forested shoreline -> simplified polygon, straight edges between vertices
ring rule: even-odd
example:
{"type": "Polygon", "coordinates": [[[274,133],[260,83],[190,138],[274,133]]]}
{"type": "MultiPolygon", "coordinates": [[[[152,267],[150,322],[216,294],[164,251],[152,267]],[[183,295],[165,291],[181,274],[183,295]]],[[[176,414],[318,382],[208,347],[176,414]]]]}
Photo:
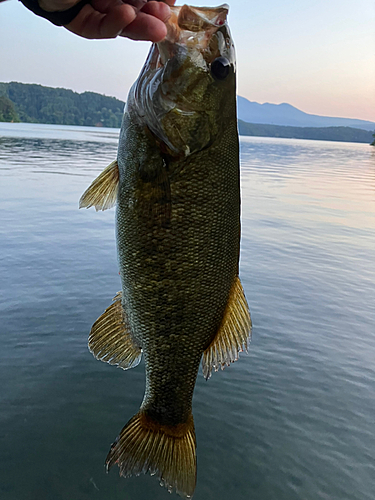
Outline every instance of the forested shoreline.
{"type": "Polygon", "coordinates": [[[269,137],[290,138],[300,139],[319,140],[343,142],[370,143],[373,139],[373,133],[365,130],[349,127],[299,127],[259,124],[252,124],[239,120],[238,123],[240,135],[269,137]]]}
{"type": "Polygon", "coordinates": [[[35,84],[24,84],[16,82],[0,83],[0,121],[34,123],[56,124],[86,126],[120,127],[125,103],[115,98],[92,92],[85,92],[80,94],[68,89],[46,87],[35,84]]]}

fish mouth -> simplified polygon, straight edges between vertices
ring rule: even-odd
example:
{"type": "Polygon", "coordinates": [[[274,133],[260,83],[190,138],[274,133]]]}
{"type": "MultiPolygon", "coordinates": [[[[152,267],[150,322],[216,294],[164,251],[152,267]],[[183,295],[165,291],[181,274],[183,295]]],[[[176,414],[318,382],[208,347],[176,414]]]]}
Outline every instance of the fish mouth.
{"type": "Polygon", "coordinates": [[[162,41],[153,44],[141,73],[133,88],[133,100],[140,122],[147,126],[156,138],[165,144],[172,155],[189,154],[198,148],[198,141],[194,140],[196,147],[188,147],[187,142],[191,141],[186,130],[195,122],[206,120],[209,112],[206,101],[198,96],[203,94],[204,90],[202,84],[203,79],[209,83],[211,62],[224,54],[231,66],[235,68],[234,48],[226,22],[229,7],[225,4],[215,8],[205,7],[201,8],[184,5],[171,7],[171,16],[167,22],[167,35],[162,41]]]}
{"type": "Polygon", "coordinates": [[[171,15],[166,23],[167,29],[167,35],[162,41],[152,45],[153,46],[146,64],[151,71],[162,67],[184,47],[187,51],[194,49],[200,52],[206,51],[209,43],[212,36],[219,28],[225,24],[229,9],[227,3],[215,8],[204,7],[200,8],[186,5],[180,6],[171,6],[171,15]]]}
{"type": "Polygon", "coordinates": [[[212,35],[222,26],[226,23],[229,7],[226,3],[216,8],[202,7],[202,8],[185,5],[181,6],[171,6],[171,15],[166,24],[167,28],[167,34],[164,40],[158,43],[160,58],[160,63],[163,64],[175,55],[177,46],[184,46],[188,50],[194,50],[203,52],[207,50],[212,35]]]}
{"type": "Polygon", "coordinates": [[[204,35],[216,30],[221,26],[225,24],[229,9],[228,4],[224,4],[216,8],[203,7],[202,8],[185,5],[181,6],[171,6],[171,16],[167,22],[167,32],[166,39],[173,43],[184,43],[189,42],[195,44],[202,42],[202,37],[191,37],[190,33],[200,33],[204,35]]]}

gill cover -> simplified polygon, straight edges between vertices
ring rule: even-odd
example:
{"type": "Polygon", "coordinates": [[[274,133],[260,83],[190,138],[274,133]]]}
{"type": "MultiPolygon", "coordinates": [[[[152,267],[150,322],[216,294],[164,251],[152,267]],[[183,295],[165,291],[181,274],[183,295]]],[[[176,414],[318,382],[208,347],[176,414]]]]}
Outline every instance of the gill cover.
{"type": "Polygon", "coordinates": [[[139,77],[131,91],[127,105],[136,109],[140,122],[148,127],[159,142],[166,144],[168,153],[174,156],[185,156],[209,146],[217,137],[225,121],[222,116],[226,113],[228,95],[235,95],[235,51],[226,20],[229,6],[225,5],[215,8],[198,8],[185,5],[181,7],[171,7],[172,14],[167,24],[168,33],[164,40],[153,45],[139,77]]]}

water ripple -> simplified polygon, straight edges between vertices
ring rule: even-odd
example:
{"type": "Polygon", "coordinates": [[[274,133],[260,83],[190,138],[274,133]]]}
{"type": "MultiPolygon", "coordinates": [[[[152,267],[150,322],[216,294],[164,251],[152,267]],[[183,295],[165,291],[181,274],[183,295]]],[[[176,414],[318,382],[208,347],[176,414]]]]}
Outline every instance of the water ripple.
{"type": "MultiPolygon", "coordinates": [[[[259,138],[241,138],[242,239],[240,272],[255,326],[249,354],[222,372],[214,374],[208,382],[199,376],[193,402],[198,444],[198,483],[195,499],[224,499],[232,495],[238,500],[373,500],[374,496],[375,332],[375,156],[369,145],[259,138]]],[[[1,241],[0,286],[1,341],[0,372],[3,380],[0,443],[0,497],[9,500],[45,498],[163,500],[167,493],[150,477],[122,479],[116,474],[104,475],[102,465],[109,446],[128,418],[138,409],[144,390],[144,364],[126,373],[94,360],[86,348],[88,330],[119,288],[114,235],[114,212],[78,211],[78,199],[91,180],[116,156],[118,131],[26,124],[0,124],[0,237],[1,241]]]]}

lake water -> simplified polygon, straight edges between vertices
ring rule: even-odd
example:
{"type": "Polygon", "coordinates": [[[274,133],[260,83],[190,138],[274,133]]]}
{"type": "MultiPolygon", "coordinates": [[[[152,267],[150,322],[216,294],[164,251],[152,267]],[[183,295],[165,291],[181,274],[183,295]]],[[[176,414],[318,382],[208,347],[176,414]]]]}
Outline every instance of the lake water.
{"type": "MultiPolygon", "coordinates": [[[[250,137],[241,139],[242,221],[241,277],[255,324],[250,352],[223,372],[215,373],[207,383],[200,374],[194,397],[194,413],[198,446],[198,479],[195,500],[375,500],[375,150],[368,145],[250,137]]],[[[79,197],[94,177],[116,157],[118,130],[41,125],[0,124],[0,329],[1,333],[0,366],[1,394],[0,417],[0,500],[142,500],[171,498],[152,476],[122,479],[115,468],[106,476],[103,464],[111,443],[128,419],[138,410],[144,392],[144,365],[126,372],[95,360],[86,348],[89,329],[120,288],[114,237],[114,211],[77,210],[79,197]]]]}

